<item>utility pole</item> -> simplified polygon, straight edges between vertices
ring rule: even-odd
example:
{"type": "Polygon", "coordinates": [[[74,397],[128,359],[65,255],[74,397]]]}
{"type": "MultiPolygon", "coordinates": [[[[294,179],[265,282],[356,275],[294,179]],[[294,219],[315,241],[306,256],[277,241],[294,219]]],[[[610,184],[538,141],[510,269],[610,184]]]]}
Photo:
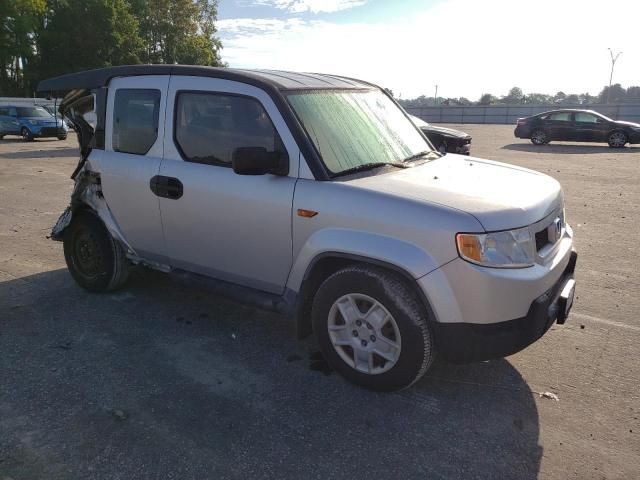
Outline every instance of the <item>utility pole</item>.
{"type": "Polygon", "coordinates": [[[608,48],[610,54],[611,60],[611,68],[610,77],[609,88],[607,92],[607,103],[609,103],[610,99],[610,95],[613,75],[615,64],[622,52],[621,51],[614,55],[614,52],[610,49],[612,48],[608,48]]]}
{"type": "Polygon", "coordinates": [[[438,92],[438,86],[436,83],[435,88],[434,103],[436,106],[438,102],[437,100],[438,96],[437,98],[438,92]]]}

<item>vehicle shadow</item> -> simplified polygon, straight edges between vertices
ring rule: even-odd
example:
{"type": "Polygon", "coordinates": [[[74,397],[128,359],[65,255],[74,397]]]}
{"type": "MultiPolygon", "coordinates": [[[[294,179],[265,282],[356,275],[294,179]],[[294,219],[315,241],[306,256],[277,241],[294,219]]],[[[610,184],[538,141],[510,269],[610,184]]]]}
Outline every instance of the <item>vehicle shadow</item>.
{"type": "Polygon", "coordinates": [[[634,146],[628,146],[618,149],[614,149],[607,146],[588,144],[564,144],[554,143],[539,146],[527,143],[515,143],[502,146],[502,149],[525,152],[548,154],[556,154],[560,153],[571,154],[590,154],[607,153],[636,154],[640,153],[640,147],[634,146]]]}
{"type": "Polygon", "coordinates": [[[410,388],[397,393],[376,393],[351,385],[329,369],[318,354],[313,341],[296,341],[292,323],[276,315],[242,306],[193,287],[167,275],[149,271],[135,271],[127,290],[105,295],[90,294],[77,287],[65,269],[0,282],[0,370],[3,374],[0,391],[0,472],[15,478],[87,478],[133,478],[140,475],[157,478],[340,478],[537,478],[542,456],[536,402],[524,379],[507,360],[457,366],[438,361],[428,376],[410,388]]]}
{"type": "Polygon", "coordinates": [[[60,147],[62,148],[51,148],[36,150],[31,149],[18,151],[4,152],[0,152],[0,158],[11,159],[45,158],[60,157],[77,157],[79,154],[77,148],[60,147]]]}

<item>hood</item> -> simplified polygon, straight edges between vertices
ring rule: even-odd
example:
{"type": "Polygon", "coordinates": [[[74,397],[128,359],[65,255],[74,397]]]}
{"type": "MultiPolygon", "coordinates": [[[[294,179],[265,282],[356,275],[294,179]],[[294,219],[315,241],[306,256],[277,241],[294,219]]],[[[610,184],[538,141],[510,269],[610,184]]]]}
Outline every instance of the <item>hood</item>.
{"type": "Polygon", "coordinates": [[[618,125],[625,126],[640,128],[640,123],[625,121],[624,121],[617,120],[613,122],[618,125]]]}
{"type": "Polygon", "coordinates": [[[432,133],[437,133],[441,134],[445,136],[457,138],[466,138],[471,136],[465,132],[453,129],[442,127],[437,126],[430,124],[427,126],[421,126],[420,128],[425,134],[432,133]]]}
{"type": "Polygon", "coordinates": [[[506,230],[530,225],[542,219],[554,211],[562,208],[563,196],[560,184],[554,179],[541,173],[511,165],[480,159],[452,154],[412,168],[387,170],[380,174],[347,180],[350,185],[426,202],[438,204],[464,211],[474,216],[487,231],[506,230]]]}

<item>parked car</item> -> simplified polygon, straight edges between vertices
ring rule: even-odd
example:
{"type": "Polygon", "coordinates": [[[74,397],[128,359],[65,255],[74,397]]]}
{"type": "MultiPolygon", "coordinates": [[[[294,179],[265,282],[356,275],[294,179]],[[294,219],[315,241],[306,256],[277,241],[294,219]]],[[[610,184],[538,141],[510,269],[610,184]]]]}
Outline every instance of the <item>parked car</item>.
{"type": "Polygon", "coordinates": [[[61,141],[67,138],[68,129],[60,118],[57,119],[41,106],[22,106],[2,105],[0,108],[0,139],[7,135],[19,135],[26,141],[31,141],[35,138],[56,137],[61,141]]]}
{"type": "MultiPolygon", "coordinates": [[[[54,105],[46,104],[48,105],[38,105],[40,106],[49,112],[52,116],[60,118],[58,117],[61,115],[57,111],[54,105]]],[[[63,118],[63,120],[68,130],[73,130],[73,126],[70,120],[63,118]]]]}
{"type": "Polygon", "coordinates": [[[41,82],[38,90],[53,94],[67,94],[62,105],[80,128],[80,159],[70,206],[53,227],[52,238],[63,241],[65,259],[72,277],[88,291],[107,292],[123,286],[132,263],[201,280],[215,290],[245,302],[294,316],[300,337],[314,333],[329,364],[349,380],[372,389],[393,390],[413,384],[430,368],[436,352],[453,361],[473,361],[512,355],[541,337],[555,321],[563,324],[573,303],[575,258],[572,229],[565,221],[563,192],[558,182],[549,176],[511,165],[460,156],[445,158],[431,146],[406,114],[385,91],[367,82],[329,75],[171,65],[143,65],[108,68],[66,75],[41,82]],[[95,121],[95,129],[84,119],[90,113],[95,121]]]}
{"type": "Polygon", "coordinates": [[[640,124],[631,122],[613,120],[597,112],[590,110],[564,109],[551,111],[528,117],[518,119],[514,133],[516,137],[529,139],[536,145],[543,145],[555,140],[566,141],[589,142],[607,142],[611,148],[621,148],[628,144],[640,143],[640,124]]]}
{"type": "Polygon", "coordinates": [[[427,137],[437,150],[443,153],[450,152],[465,155],[470,155],[470,146],[472,138],[469,134],[458,130],[432,125],[415,116],[409,115],[412,121],[427,137]]]}

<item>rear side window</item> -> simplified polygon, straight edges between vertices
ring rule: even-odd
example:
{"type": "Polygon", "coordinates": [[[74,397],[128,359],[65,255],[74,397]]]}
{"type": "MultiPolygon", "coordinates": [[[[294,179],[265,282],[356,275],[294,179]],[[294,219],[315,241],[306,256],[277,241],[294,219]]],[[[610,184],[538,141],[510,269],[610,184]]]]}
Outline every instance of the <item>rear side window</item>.
{"type": "Polygon", "coordinates": [[[157,139],[160,101],[161,95],[159,90],[145,89],[120,89],[116,91],[114,110],[112,142],[114,151],[142,155],[146,154],[157,139]]]}
{"type": "Polygon", "coordinates": [[[175,111],[175,141],[184,159],[193,162],[230,167],[234,150],[240,147],[264,147],[268,152],[279,151],[284,152],[284,147],[277,132],[263,106],[255,99],[249,97],[224,94],[197,92],[178,92],[175,111]]]}
{"type": "Polygon", "coordinates": [[[570,115],[571,117],[571,112],[559,112],[557,113],[551,114],[549,119],[555,121],[569,121],[571,120],[570,115]]]}

